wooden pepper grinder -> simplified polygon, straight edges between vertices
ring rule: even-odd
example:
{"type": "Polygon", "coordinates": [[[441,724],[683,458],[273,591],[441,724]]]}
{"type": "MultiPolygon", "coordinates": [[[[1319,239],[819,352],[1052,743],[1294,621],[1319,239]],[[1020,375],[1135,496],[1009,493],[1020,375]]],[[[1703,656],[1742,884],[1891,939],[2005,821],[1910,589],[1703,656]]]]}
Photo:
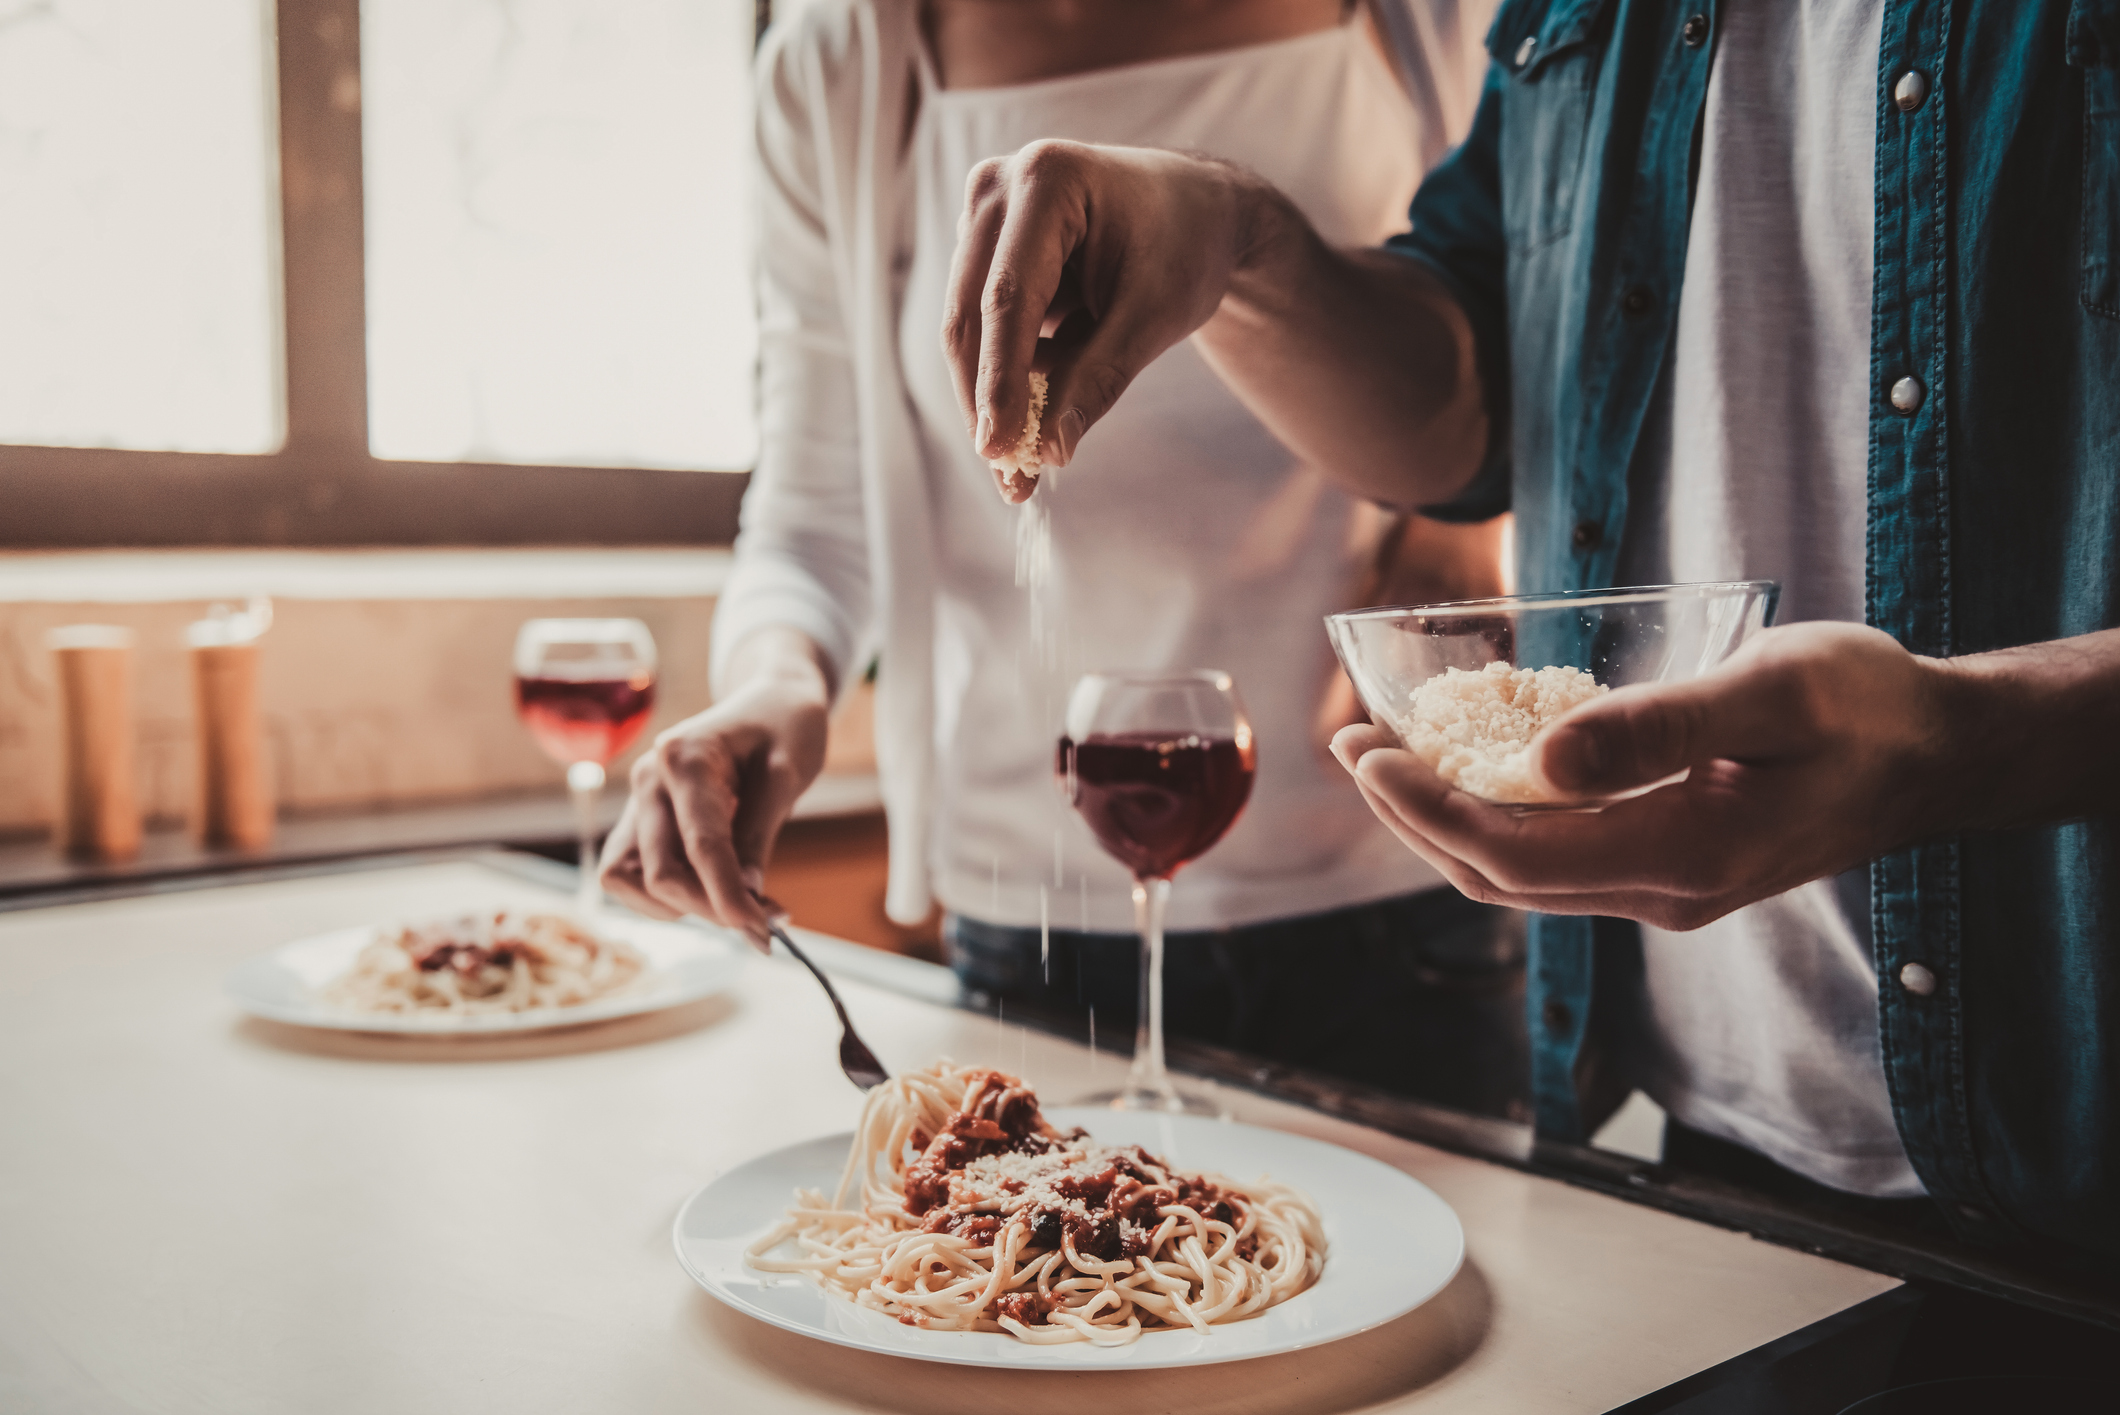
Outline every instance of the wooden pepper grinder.
{"type": "Polygon", "coordinates": [[[217,604],[209,618],[191,624],[187,631],[194,695],[197,754],[197,786],[193,816],[193,830],[203,845],[257,850],[270,843],[276,814],[267,775],[258,694],[258,640],[272,620],[270,600],[253,599],[242,613],[217,604]]]}
{"type": "Polygon", "coordinates": [[[139,853],[142,824],[137,789],[135,736],[132,715],[131,661],[134,636],[129,629],[106,625],[71,625],[51,630],[46,641],[54,656],[59,695],[62,781],[58,842],[65,855],[101,861],[124,861],[139,853]]]}

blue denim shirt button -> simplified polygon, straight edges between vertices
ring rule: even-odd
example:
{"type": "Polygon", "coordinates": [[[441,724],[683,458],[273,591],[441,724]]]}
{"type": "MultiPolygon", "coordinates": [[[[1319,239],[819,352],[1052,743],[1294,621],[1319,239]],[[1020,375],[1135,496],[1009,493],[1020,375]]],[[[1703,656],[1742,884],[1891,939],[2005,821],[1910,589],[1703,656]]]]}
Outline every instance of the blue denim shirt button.
{"type": "Polygon", "coordinates": [[[1919,70],[1909,70],[1900,77],[1893,91],[1894,103],[1903,112],[1911,113],[1921,107],[1927,94],[1927,83],[1924,75],[1919,70]]]}
{"type": "Polygon", "coordinates": [[[1899,970],[1899,980],[1903,988],[1913,995],[1927,997],[1935,991],[1937,980],[1932,970],[1921,962],[1908,962],[1899,970]]]}
{"type": "Polygon", "coordinates": [[[1590,550],[1595,548],[1602,542],[1603,528],[1601,524],[1593,520],[1584,520],[1574,527],[1571,534],[1571,542],[1577,550],[1590,550]]]}
{"type": "Polygon", "coordinates": [[[1689,17],[1682,26],[1681,36],[1685,44],[1690,47],[1700,47],[1709,35],[1710,23],[1706,15],[1697,13],[1689,17]]]}
{"type": "Polygon", "coordinates": [[[1891,388],[1889,396],[1892,407],[1902,414],[1912,414],[1922,405],[1926,390],[1919,381],[1911,376],[1905,376],[1896,381],[1891,388]]]}

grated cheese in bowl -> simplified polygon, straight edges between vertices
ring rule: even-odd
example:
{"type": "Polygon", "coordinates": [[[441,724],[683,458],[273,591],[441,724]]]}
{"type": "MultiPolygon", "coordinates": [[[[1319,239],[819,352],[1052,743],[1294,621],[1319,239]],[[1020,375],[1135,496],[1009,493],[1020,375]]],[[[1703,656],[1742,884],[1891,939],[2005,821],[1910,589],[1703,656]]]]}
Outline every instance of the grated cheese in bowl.
{"type": "Polygon", "coordinates": [[[1559,717],[1610,690],[1686,682],[1715,669],[1768,624],[1780,589],[1770,581],[1744,581],[1566,591],[1429,605],[1372,607],[1325,616],[1328,636],[1372,723],[1383,726],[1449,783],[1464,792],[1518,809],[1596,810],[1669,784],[1664,780],[1596,796],[1555,796],[1532,773],[1529,750],[1536,737],[1559,717]],[[1520,655],[1525,667],[1493,660],[1497,653],[1520,655]]]}
{"type": "Polygon", "coordinates": [[[1570,710],[1610,691],[1586,672],[1572,667],[1515,668],[1504,662],[1490,662],[1477,672],[1449,667],[1412,690],[1410,711],[1398,723],[1404,744],[1447,783],[1471,795],[1502,803],[1537,803],[1556,799],[1534,775],[1529,759],[1530,744],[1541,730],[1570,710]]]}

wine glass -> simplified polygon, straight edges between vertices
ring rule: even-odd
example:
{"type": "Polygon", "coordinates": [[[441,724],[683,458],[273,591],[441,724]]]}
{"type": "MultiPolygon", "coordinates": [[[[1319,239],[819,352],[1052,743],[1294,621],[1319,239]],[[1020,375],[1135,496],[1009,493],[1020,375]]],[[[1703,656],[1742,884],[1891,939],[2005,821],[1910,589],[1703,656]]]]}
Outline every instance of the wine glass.
{"type": "Polygon", "coordinates": [[[1250,794],[1257,761],[1252,730],[1230,676],[1217,670],[1169,674],[1093,673],[1081,677],[1070,695],[1056,760],[1058,784],[1105,850],[1133,872],[1136,922],[1141,939],[1141,977],[1135,1053],[1122,1089],[1084,1100],[1126,1109],[1220,1114],[1222,1107],[1209,1097],[1178,1090],[1165,1069],[1163,1027],[1163,920],[1175,871],[1216,844],[1238,817],[1250,794]]]}
{"type": "Polygon", "coordinates": [[[545,752],[564,767],[576,810],[580,867],[576,911],[586,922],[603,903],[596,867],[597,809],[609,763],[635,741],[648,722],[654,703],[657,659],[654,642],[646,626],[636,619],[535,619],[522,624],[514,649],[515,690],[518,715],[545,752]]]}

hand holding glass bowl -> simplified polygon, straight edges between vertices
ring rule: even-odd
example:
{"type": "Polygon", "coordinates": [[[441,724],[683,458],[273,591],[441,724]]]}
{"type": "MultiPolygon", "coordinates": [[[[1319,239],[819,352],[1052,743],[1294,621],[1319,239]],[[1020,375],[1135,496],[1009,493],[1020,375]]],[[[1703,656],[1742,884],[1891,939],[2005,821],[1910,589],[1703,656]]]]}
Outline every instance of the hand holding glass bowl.
{"type": "Polygon", "coordinates": [[[1933,793],[1958,767],[1948,736],[1958,676],[1945,661],[1915,656],[1888,634],[1861,624],[1815,621],[1768,629],[1775,587],[1765,584],[1685,585],[1351,616],[1333,634],[1382,725],[1439,662],[1425,639],[1442,638],[1457,655],[1543,665],[1575,645],[1584,664],[1619,683],[1614,692],[1570,711],[1532,743],[1537,781],[1581,788],[1546,810],[1494,805],[1453,789],[1380,724],[1343,728],[1333,747],[1382,821],[1471,898],[1558,915],[1621,917],[1680,932],[1698,928],[1742,907],[1874,860],[1930,832],[1933,793]]]}
{"type": "Polygon", "coordinates": [[[602,905],[596,858],[597,832],[596,808],[606,781],[606,767],[639,737],[652,715],[656,680],[656,646],[646,626],[635,619],[537,619],[522,624],[514,650],[515,690],[518,715],[548,756],[563,766],[576,809],[580,872],[575,909],[584,922],[592,918],[602,905]]]}

